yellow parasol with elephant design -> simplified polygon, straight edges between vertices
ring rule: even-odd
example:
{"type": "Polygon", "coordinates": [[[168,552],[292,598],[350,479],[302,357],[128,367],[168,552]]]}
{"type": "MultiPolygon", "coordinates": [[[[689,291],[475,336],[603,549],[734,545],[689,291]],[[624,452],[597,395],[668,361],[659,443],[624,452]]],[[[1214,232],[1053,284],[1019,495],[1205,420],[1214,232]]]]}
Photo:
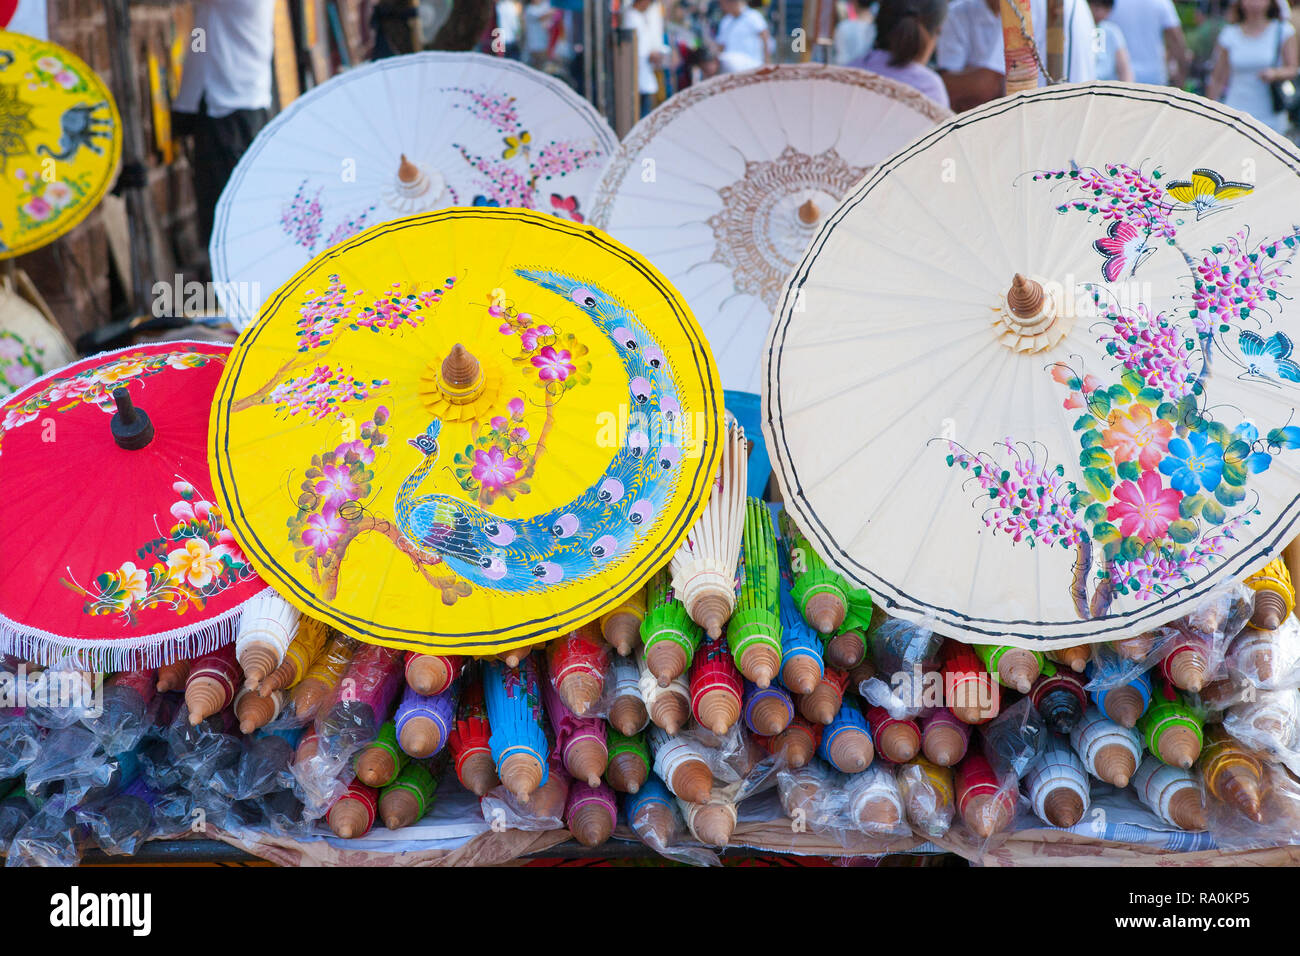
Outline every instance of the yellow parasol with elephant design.
{"type": "Polygon", "coordinates": [[[121,123],[117,108],[104,81],[76,56],[57,45],[16,33],[0,32],[0,260],[17,256],[47,245],[76,226],[99,203],[116,175],[121,153],[121,123]]]}

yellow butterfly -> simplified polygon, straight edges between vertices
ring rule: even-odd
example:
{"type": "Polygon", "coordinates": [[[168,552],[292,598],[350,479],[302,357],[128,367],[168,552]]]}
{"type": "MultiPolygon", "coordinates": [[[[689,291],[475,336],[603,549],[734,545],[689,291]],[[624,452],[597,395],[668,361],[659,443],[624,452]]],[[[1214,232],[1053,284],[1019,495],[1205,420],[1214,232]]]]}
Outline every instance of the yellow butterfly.
{"type": "Polygon", "coordinates": [[[502,159],[509,159],[521,153],[528,153],[531,140],[531,134],[525,131],[518,136],[506,136],[504,140],[506,144],[506,148],[503,152],[502,159]]]}
{"type": "Polygon", "coordinates": [[[1195,210],[1197,220],[1228,207],[1230,201],[1251,193],[1255,187],[1251,184],[1226,181],[1215,171],[1207,169],[1195,169],[1190,181],[1171,181],[1167,187],[1168,195],[1183,205],[1183,208],[1195,210]]]}

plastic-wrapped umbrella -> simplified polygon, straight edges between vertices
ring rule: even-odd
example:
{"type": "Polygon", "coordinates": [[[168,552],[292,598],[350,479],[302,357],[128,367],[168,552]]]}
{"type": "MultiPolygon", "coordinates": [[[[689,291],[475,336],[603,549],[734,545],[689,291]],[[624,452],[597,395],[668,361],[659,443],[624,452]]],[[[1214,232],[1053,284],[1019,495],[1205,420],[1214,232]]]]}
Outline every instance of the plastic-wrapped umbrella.
{"type": "Polygon", "coordinates": [[[606,169],[592,198],[592,222],[653,260],[681,292],[698,317],[716,353],[726,389],[757,393],[760,388],[763,335],[787,278],[826,215],[874,165],[952,114],[912,88],[863,70],[809,64],[776,67],[719,77],[680,92],[633,127],[606,169]]]}
{"type": "Polygon", "coordinates": [[[16,505],[0,509],[0,652],[43,663],[68,660],[90,669],[119,671],[160,664],[210,650],[233,639],[243,603],[266,588],[244,557],[213,500],[206,456],[208,418],[213,393],[231,350],[226,345],[178,341],[104,353],[35,380],[0,406],[0,497],[16,505]]]}
{"type": "Polygon", "coordinates": [[[76,226],[100,201],[116,175],[121,149],[121,124],[116,105],[105,83],[79,58],[56,44],[15,33],[0,32],[0,260],[21,255],[46,245],[76,226]]]}
{"type": "Polygon", "coordinates": [[[482,54],[427,52],[381,60],[339,75],[294,102],[258,136],[235,170],[218,204],[210,250],[213,272],[232,322],[240,329],[253,319],[265,298],[318,253],[378,223],[451,206],[518,207],[536,209],[578,222],[585,221],[587,195],[618,143],[614,133],[594,108],[560,81],[514,61],[482,54]]]}
{"type": "Polygon", "coordinates": [[[1054,647],[1133,636],[1190,611],[1208,589],[1261,567],[1300,531],[1300,366],[1296,362],[1300,157],[1293,145],[1238,112],[1171,90],[1100,84],[1033,91],[988,104],[936,129],[881,165],[829,218],[790,280],[769,334],[765,361],[764,424],[789,511],[829,563],[882,600],[889,613],[977,643],[1054,647]]]}
{"type": "Polygon", "coordinates": [[[596,230],[535,211],[462,208],[435,212],[372,228],[317,258],[285,284],[241,337],[214,403],[211,449],[219,501],[254,565],[278,591],[306,612],[362,640],[430,652],[494,653],[562,635],[618,606],[668,560],[701,511],[718,462],[722,398],[710,352],[687,308],[653,266],[596,230]]]}

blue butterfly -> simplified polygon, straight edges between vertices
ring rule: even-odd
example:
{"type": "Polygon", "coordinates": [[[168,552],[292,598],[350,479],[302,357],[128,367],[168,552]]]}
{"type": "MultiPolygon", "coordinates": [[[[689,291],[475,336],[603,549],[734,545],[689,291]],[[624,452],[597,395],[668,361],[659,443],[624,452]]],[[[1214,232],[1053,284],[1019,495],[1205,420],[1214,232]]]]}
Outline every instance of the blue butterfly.
{"type": "Polygon", "coordinates": [[[1293,350],[1292,340],[1282,332],[1277,332],[1267,339],[1253,331],[1241,331],[1239,335],[1239,348],[1246,361],[1244,374],[1269,379],[1282,379],[1294,383],[1300,383],[1300,367],[1291,357],[1293,350]]]}
{"type": "Polygon", "coordinates": [[[490,199],[484,195],[478,194],[473,197],[472,205],[476,207],[499,207],[500,203],[495,199],[490,199]]]}

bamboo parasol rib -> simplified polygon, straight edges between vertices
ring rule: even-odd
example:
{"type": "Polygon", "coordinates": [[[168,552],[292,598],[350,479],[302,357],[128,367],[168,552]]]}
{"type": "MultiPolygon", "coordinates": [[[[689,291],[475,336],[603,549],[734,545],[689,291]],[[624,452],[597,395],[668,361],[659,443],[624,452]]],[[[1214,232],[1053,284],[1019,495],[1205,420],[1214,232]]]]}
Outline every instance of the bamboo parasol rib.
{"type": "Polygon", "coordinates": [[[714,638],[718,638],[736,606],[735,579],[743,532],[746,498],[747,445],[743,428],[733,422],[727,428],[719,475],[705,509],[671,560],[672,584],[677,597],[685,606],[692,619],[714,638]]]}

